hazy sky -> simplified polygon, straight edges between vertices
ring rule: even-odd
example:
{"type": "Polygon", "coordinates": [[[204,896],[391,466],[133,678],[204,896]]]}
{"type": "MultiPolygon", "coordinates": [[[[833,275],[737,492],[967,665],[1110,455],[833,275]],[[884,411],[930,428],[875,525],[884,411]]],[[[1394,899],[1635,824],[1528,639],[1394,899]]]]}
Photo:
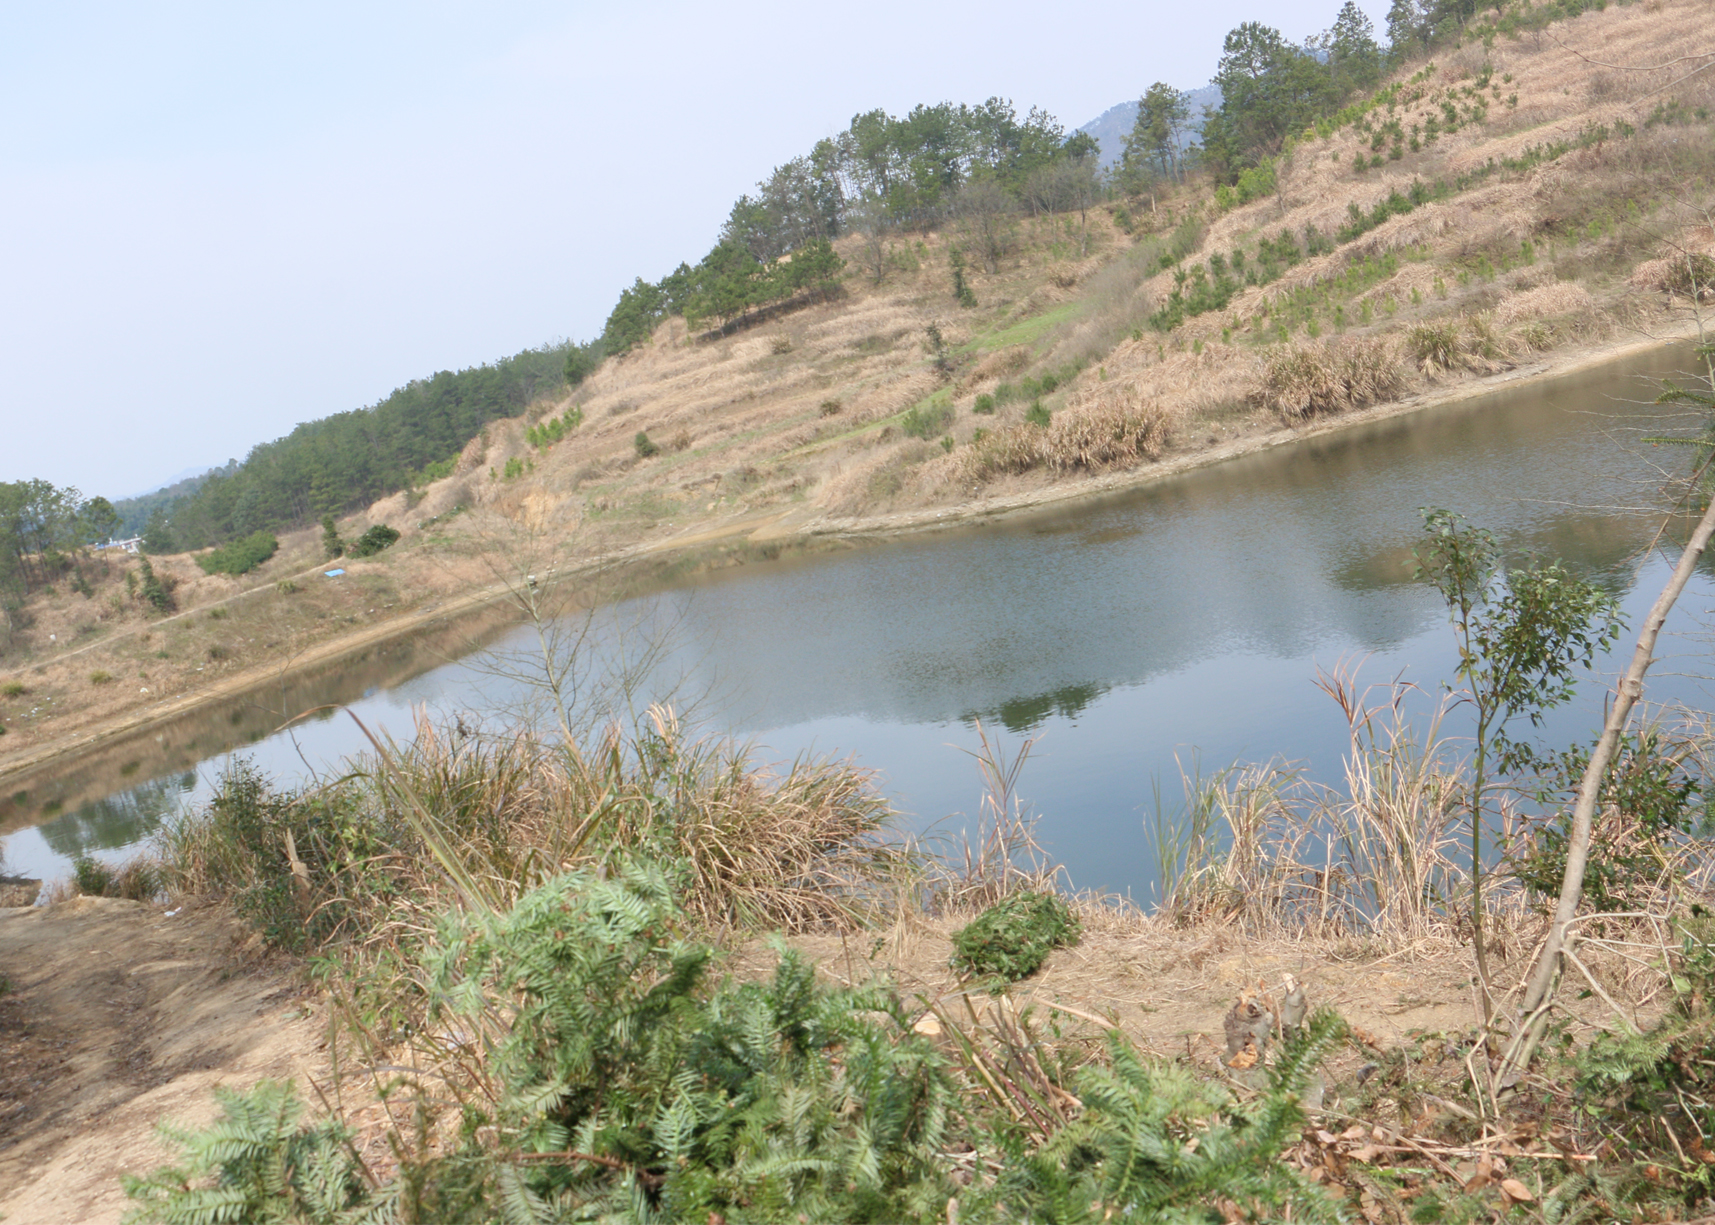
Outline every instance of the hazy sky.
{"type": "MultiPolygon", "coordinates": [[[[1052,6],[997,0],[981,3],[528,3],[136,3],[9,5],[0,37],[0,231],[4,234],[0,350],[0,481],[37,476],[115,498],[145,491],[186,469],[221,463],[310,419],[372,403],[412,378],[482,362],[557,338],[596,335],[622,286],[705,254],[733,200],[771,170],[870,108],[1010,96],[1020,112],[1039,104],[1073,129],[1160,79],[1190,89],[1209,80],[1226,30],[1246,19],[1265,20],[1296,40],[1331,24],[1339,0],[1217,0],[1052,6]]],[[[1363,0],[1378,25],[1386,3],[1363,0]]]]}

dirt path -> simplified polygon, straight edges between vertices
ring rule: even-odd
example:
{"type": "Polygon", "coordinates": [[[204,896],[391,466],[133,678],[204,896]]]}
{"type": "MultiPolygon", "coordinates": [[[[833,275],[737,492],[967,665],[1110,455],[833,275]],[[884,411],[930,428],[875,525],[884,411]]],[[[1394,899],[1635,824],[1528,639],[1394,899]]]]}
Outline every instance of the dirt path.
{"type": "Polygon", "coordinates": [[[0,1218],[14,1225],[83,1225],[118,1221],[127,1206],[119,1181],[121,1172],[146,1173],[171,1157],[153,1130],[162,1118],[198,1126],[218,1113],[209,1091],[217,1083],[245,1088],[263,1078],[325,1079],[324,1027],[314,1017],[313,997],[293,978],[256,960],[243,927],[211,907],[188,905],[169,918],[164,907],[105,898],[80,898],[48,907],[0,911],[0,1103],[0,1218]]]}

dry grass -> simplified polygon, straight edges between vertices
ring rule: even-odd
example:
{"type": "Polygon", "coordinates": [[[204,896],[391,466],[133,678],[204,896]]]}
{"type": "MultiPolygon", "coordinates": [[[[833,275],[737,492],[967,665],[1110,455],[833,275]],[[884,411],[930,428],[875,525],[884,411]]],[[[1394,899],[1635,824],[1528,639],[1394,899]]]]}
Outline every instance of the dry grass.
{"type": "Polygon", "coordinates": [[[1556,281],[1508,296],[1493,311],[1492,319],[1495,327],[1508,327],[1517,322],[1585,312],[1593,306],[1594,301],[1588,290],[1577,284],[1556,281]]]}
{"type": "Polygon", "coordinates": [[[1254,395],[1255,402],[1289,421],[1325,413],[1335,413],[1391,399],[1402,392],[1407,384],[1390,340],[1383,338],[1356,338],[1288,348],[1268,355],[1261,387],[1254,395]]]}
{"type": "Polygon", "coordinates": [[[1407,329],[1404,340],[1406,350],[1422,371],[1433,378],[1460,371],[1488,374],[1505,368],[1506,342],[1496,334],[1489,318],[1485,314],[1446,318],[1418,323],[1407,329]]]}
{"type": "Polygon", "coordinates": [[[1082,394],[1075,403],[1054,416],[1046,427],[1026,422],[1005,426],[976,440],[960,457],[960,475],[966,483],[982,483],[1002,474],[1014,474],[1042,468],[1058,473],[1095,472],[1117,467],[1127,467],[1159,459],[1168,441],[1171,413],[1134,384],[1128,387],[1082,394]]]}

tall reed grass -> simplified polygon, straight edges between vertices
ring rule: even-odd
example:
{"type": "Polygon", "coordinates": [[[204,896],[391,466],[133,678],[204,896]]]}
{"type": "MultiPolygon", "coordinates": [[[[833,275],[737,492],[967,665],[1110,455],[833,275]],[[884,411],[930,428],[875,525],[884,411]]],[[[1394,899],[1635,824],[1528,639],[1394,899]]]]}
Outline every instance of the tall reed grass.
{"type": "Polygon", "coordinates": [[[227,773],[213,802],[166,833],[162,857],[168,883],[174,890],[227,896],[275,942],[302,951],[342,938],[385,944],[422,928],[423,916],[458,901],[501,909],[555,874],[626,858],[658,863],[670,874],[685,912],[702,927],[801,931],[854,924],[914,879],[916,857],[907,842],[888,831],[893,811],[864,771],[847,762],[806,756],[774,771],[733,741],[689,738],[668,708],[653,706],[635,732],[611,729],[592,746],[527,732],[460,734],[422,719],[409,744],[383,739],[343,777],[300,792],[276,792],[254,768],[241,762],[227,773]]]}

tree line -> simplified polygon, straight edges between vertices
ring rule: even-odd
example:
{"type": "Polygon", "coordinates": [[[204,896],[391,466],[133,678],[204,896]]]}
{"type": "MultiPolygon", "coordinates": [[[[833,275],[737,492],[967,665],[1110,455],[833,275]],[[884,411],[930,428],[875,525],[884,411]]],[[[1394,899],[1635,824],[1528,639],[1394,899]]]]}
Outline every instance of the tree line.
{"type": "MultiPolygon", "coordinates": [[[[1275,28],[1259,22],[1245,22],[1227,33],[1213,82],[1221,92],[1221,105],[1204,110],[1196,142],[1189,138],[1194,125],[1186,93],[1157,81],[1143,95],[1117,171],[1117,186],[1136,194],[1159,180],[1181,180],[1193,167],[1208,172],[1218,184],[1239,184],[1247,172],[1264,174],[1255,181],[1259,190],[1272,190],[1267,170],[1292,137],[1331,115],[1353,99],[1376,88],[1384,72],[1444,41],[1454,39],[1479,13],[1478,0],[1392,0],[1386,21],[1385,47],[1372,22],[1353,0],[1345,0],[1331,26],[1296,45],[1275,28]]],[[[1535,27],[1599,6],[1605,0],[1553,0],[1541,6],[1502,2],[1481,7],[1496,10],[1498,29],[1535,27]]]]}
{"type": "Polygon", "coordinates": [[[832,240],[848,233],[863,233],[878,251],[886,235],[905,229],[928,229],[964,212],[1021,209],[1057,211],[1056,205],[1088,197],[1066,183],[1080,175],[1095,183],[1097,145],[1086,133],[1067,134],[1054,117],[1034,107],[1021,118],[1010,100],[992,98],[978,106],[948,103],[917,106],[901,118],[878,109],[855,116],[846,130],[818,142],[809,153],[786,162],[734,204],[713,248],[696,266],[684,263],[655,284],[640,279],[623,291],[604,328],[601,341],[606,354],[619,355],[645,340],[663,318],[682,314],[692,327],[711,321],[721,324],[808,292],[825,294],[837,280],[844,263],[832,250],[832,240]]]}
{"type": "Polygon", "coordinates": [[[556,394],[588,372],[590,347],[564,342],[527,350],[496,362],[411,382],[374,405],[299,425],[287,436],[256,446],[243,461],[212,472],[188,495],[153,506],[144,531],[144,548],[156,553],[200,548],[264,531],[279,531],[313,524],[326,515],[344,515],[424,479],[426,468],[451,461],[485,425],[496,419],[519,415],[534,398],[556,394]]]}

